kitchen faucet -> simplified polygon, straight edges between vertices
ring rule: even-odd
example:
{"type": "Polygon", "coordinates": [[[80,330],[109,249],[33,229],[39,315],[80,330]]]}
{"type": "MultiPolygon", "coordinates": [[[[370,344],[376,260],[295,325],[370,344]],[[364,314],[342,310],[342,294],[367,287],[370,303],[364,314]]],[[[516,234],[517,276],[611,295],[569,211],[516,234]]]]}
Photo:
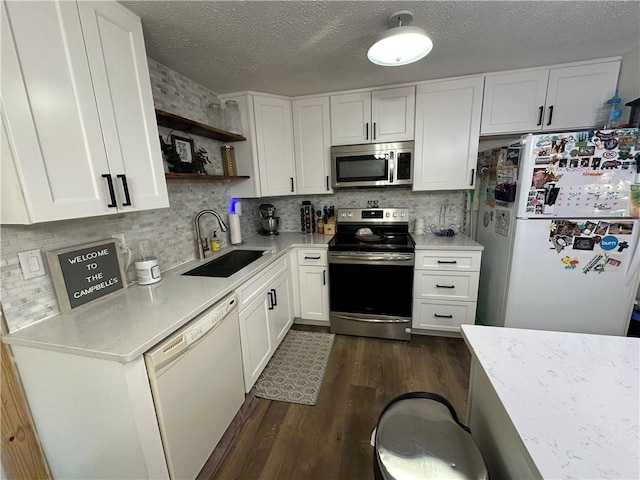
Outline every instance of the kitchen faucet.
{"type": "Polygon", "coordinates": [[[196,240],[199,258],[200,260],[204,260],[206,251],[210,250],[210,246],[200,235],[200,230],[199,221],[201,216],[205,214],[211,214],[217,219],[221,229],[224,233],[229,229],[219,214],[213,210],[207,209],[201,211],[196,214],[195,219],[196,240]]]}

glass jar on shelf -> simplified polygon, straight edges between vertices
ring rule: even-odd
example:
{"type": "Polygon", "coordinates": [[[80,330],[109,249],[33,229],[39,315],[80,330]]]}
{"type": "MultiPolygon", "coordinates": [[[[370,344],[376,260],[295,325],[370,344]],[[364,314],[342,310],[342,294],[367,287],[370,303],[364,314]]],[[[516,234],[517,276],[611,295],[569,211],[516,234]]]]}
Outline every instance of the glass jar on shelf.
{"type": "Polygon", "coordinates": [[[241,113],[239,109],[238,103],[234,100],[228,100],[225,102],[224,117],[225,129],[230,132],[241,135],[242,133],[241,113]]]}
{"type": "Polygon", "coordinates": [[[225,125],[223,109],[218,99],[214,99],[208,103],[206,110],[209,122],[213,127],[223,130],[225,129],[225,125]]]}

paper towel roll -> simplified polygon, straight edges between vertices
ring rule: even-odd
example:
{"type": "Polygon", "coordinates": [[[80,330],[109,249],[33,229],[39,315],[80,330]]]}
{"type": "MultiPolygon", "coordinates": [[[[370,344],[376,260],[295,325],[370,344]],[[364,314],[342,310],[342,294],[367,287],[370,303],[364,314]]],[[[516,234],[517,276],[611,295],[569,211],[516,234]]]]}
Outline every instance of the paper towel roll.
{"type": "Polygon", "coordinates": [[[241,232],[240,220],[238,214],[231,213],[229,214],[230,234],[230,240],[231,244],[238,244],[242,243],[241,232]]]}

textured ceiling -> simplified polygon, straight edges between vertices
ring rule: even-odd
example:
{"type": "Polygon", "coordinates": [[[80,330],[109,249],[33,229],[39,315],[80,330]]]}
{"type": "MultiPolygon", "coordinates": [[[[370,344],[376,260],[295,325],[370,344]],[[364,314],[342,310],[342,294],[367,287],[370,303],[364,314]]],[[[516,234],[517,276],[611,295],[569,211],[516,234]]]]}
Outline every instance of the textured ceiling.
{"type": "Polygon", "coordinates": [[[218,93],[252,90],[292,96],[432,79],[621,55],[640,44],[640,1],[524,1],[348,1],[156,1],[120,1],[124,5],[142,18],[148,56],[218,93]],[[389,25],[388,18],[393,12],[409,8],[414,14],[412,25],[424,28],[434,42],[433,52],[419,62],[401,67],[383,67],[371,64],[366,57],[368,48],[389,25]]]}

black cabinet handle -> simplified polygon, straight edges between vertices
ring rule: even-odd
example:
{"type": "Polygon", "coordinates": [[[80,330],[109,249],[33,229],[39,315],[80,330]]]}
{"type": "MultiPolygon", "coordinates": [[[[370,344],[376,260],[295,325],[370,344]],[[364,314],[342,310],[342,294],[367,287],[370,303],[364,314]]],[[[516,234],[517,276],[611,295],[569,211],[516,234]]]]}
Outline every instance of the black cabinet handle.
{"type": "Polygon", "coordinates": [[[375,141],[376,137],[376,122],[374,122],[373,125],[373,138],[375,141]]]}
{"type": "Polygon", "coordinates": [[[110,208],[117,208],[116,200],[115,195],[114,189],[113,182],[112,178],[110,174],[103,174],[102,177],[107,179],[108,186],[111,203],[107,205],[109,209],[110,208]]]}
{"type": "Polygon", "coordinates": [[[318,257],[312,256],[314,257],[309,256],[305,256],[304,259],[307,260],[318,260],[322,257],[320,256],[316,256],[318,257]]]}
{"type": "Polygon", "coordinates": [[[453,260],[454,261],[444,261],[438,260],[437,263],[440,264],[457,264],[457,261],[453,260]]]}
{"type": "Polygon", "coordinates": [[[475,169],[472,169],[471,172],[471,177],[470,186],[473,186],[474,182],[475,169]]]}
{"type": "Polygon", "coordinates": [[[439,288],[453,289],[456,287],[453,285],[442,285],[436,284],[436,287],[439,288]]]}
{"type": "Polygon", "coordinates": [[[549,109],[549,117],[548,121],[547,126],[551,125],[552,121],[553,113],[554,106],[550,106],[549,109]]]}
{"type": "Polygon", "coordinates": [[[326,284],[326,270],[323,270],[323,286],[327,285],[326,284]]]}
{"type": "Polygon", "coordinates": [[[368,141],[369,137],[369,124],[367,121],[366,126],[366,138],[368,141]]]}
{"type": "Polygon", "coordinates": [[[271,289],[271,291],[273,295],[273,306],[277,306],[277,294],[275,289],[271,289]]]}
{"type": "Polygon", "coordinates": [[[122,181],[125,198],[125,203],[124,201],[123,206],[132,206],[127,182],[126,177],[127,176],[123,174],[119,174],[116,176],[122,180],[122,181]]]}
{"type": "Polygon", "coordinates": [[[328,192],[330,189],[329,180],[330,182],[329,176],[326,176],[326,188],[328,192]]]}
{"type": "Polygon", "coordinates": [[[291,188],[291,192],[294,192],[294,178],[292,177],[290,177],[291,188]]]}
{"type": "Polygon", "coordinates": [[[434,317],[439,318],[447,318],[451,319],[454,317],[451,315],[444,315],[434,314],[434,317]]]}
{"type": "Polygon", "coordinates": [[[543,121],[544,106],[540,106],[539,109],[539,119],[537,125],[537,126],[541,126],[543,121]]]}
{"type": "Polygon", "coordinates": [[[271,291],[267,292],[267,293],[269,304],[268,308],[269,310],[273,310],[274,309],[274,305],[273,300],[272,293],[271,291]]]}

